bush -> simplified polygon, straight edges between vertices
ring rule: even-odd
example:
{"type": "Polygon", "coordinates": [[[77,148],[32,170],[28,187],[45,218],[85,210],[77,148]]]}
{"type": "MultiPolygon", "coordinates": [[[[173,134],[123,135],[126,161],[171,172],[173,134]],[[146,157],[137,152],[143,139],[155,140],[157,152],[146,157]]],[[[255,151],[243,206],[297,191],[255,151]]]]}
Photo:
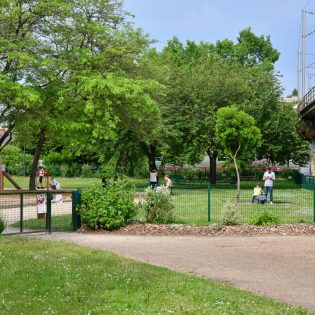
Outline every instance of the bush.
{"type": "Polygon", "coordinates": [[[196,177],[195,171],[191,168],[184,168],[181,173],[185,180],[189,180],[187,181],[195,179],[196,177]]]}
{"type": "Polygon", "coordinates": [[[125,189],[121,182],[110,182],[108,186],[104,187],[95,185],[83,192],[81,202],[81,204],[78,209],[78,212],[81,216],[83,223],[94,229],[98,229],[103,228],[109,230],[115,229],[125,225],[132,218],[135,213],[134,199],[134,191],[125,189]]]}
{"type": "Polygon", "coordinates": [[[5,225],[3,220],[0,216],[0,234],[4,231],[5,227],[5,225]]]}
{"type": "Polygon", "coordinates": [[[143,203],[138,206],[143,207],[146,217],[146,221],[150,223],[156,223],[160,224],[173,223],[174,221],[174,215],[173,211],[174,207],[170,194],[170,192],[168,188],[164,186],[161,186],[154,189],[148,187],[145,191],[145,199],[143,203]]]}
{"type": "Polygon", "coordinates": [[[93,170],[93,166],[92,166],[88,164],[83,164],[81,168],[81,176],[85,178],[91,178],[95,176],[95,171],[93,170]]]}
{"type": "Polygon", "coordinates": [[[33,158],[31,154],[24,154],[23,149],[22,151],[19,147],[12,145],[7,145],[3,150],[1,153],[2,163],[6,165],[8,167],[10,175],[19,175],[19,176],[24,174],[24,161],[26,168],[26,172],[29,173],[33,158]]]}
{"type": "Polygon", "coordinates": [[[236,225],[240,224],[240,217],[239,213],[237,209],[237,204],[233,202],[228,202],[223,206],[222,215],[221,224],[226,225],[236,225]]]}
{"type": "Polygon", "coordinates": [[[282,178],[287,179],[292,176],[292,170],[290,168],[286,167],[284,169],[278,172],[277,171],[277,176],[282,178]]]}
{"type": "Polygon", "coordinates": [[[265,211],[256,218],[253,223],[254,225],[258,225],[267,226],[276,225],[280,223],[280,218],[276,215],[269,212],[265,210],[265,211]]]}

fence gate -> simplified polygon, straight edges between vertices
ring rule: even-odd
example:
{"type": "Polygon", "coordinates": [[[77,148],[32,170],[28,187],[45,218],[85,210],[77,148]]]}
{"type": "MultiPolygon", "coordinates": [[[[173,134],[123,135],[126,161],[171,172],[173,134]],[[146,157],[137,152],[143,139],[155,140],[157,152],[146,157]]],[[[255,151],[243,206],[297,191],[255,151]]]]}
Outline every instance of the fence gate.
{"type": "Polygon", "coordinates": [[[5,229],[3,234],[16,234],[40,232],[69,231],[77,230],[80,226],[80,220],[75,211],[76,207],[80,201],[80,190],[38,190],[34,191],[20,190],[0,191],[0,218],[5,222],[5,229]]]}

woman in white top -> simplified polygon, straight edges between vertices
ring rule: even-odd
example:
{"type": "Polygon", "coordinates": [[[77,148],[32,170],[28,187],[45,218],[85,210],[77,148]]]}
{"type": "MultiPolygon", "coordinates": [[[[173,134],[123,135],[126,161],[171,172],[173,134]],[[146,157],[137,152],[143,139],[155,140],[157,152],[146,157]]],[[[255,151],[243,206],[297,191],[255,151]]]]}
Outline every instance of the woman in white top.
{"type": "Polygon", "coordinates": [[[154,169],[150,170],[150,184],[152,189],[156,187],[157,187],[158,179],[158,174],[156,170],[157,169],[154,169]]]}

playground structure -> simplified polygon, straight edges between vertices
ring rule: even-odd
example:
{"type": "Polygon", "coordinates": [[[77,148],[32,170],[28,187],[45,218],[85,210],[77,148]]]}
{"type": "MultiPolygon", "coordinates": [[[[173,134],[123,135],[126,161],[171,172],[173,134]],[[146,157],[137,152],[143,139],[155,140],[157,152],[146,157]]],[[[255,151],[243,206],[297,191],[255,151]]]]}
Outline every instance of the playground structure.
{"type": "MultiPolygon", "coordinates": [[[[0,191],[4,191],[5,189],[5,180],[7,180],[12,184],[14,188],[18,190],[22,190],[22,187],[7,173],[6,168],[4,164],[1,164],[0,169],[0,191]]],[[[49,183],[50,185],[49,177],[49,173],[46,171],[44,171],[44,177],[43,175],[45,186],[44,184],[44,188],[41,189],[49,190],[49,183]]],[[[38,183],[38,181],[37,183],[39,176],[39,172],[37,172],[36,177],[36,188],[38,183]]]]}
{"type": "MultiPolygon", "coordinates": [[[[41,189],[37,189],[38,193],[33,191],[33,197],[34,199],[32,203],[36,206],[37,212],[37,219],[42,219],[46,217],[47,209],[47,194],[44,194],[44,191],[47,192],[49,191],[49,176],[48,172],[44,171],[43,166],[41,165],[36,175],[36,185],[37,187],[39,176],[43,177],[41,181],[40,180],[41,189]],[[43,188],[43,183],[45,184],[43,188]]],[[[27,192],[28,190],[23,188],[8,174],[6,166],[4,164],[0,164],[0,193],[8,192],[12,191],[13,192],[27,192]],[[5,182],[7,179],[15,189],[9,188],[5,188],[5,182]]],[[[55,199],[55,203],[57,200],[57,204],[61,206],[63,202],[62,194],[54,194],[55,199]]],[[[0,199],[0,210],[3,205],[4,199],[0,199]]],[[[11,215],[13,210],[10,210],[11,215]]],[[[12,198],[13,201],[16,198],[12,198]]]]}
{"type": "Polygon", "coordinates": [[[4,191],[4,187],[5,177],[16,189],[20,190],[22,189],[18,183],[6,172],[6,168],[5,165],[1,164],[0,169],[1,173],[0,180],[0,187],[1,191],[4,191]]]}

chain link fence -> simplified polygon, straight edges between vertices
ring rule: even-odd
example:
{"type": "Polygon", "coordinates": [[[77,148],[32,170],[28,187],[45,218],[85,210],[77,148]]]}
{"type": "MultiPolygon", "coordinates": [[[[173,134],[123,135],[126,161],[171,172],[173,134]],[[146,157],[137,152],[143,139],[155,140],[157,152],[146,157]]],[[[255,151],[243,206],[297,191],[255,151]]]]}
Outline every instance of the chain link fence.
{"type": "Polygon", "coordinates": [[[79,219],[75,211],[76,206],[80,201],[80,191],[76,190],[36,191],[16,190],[18,191],[6,191],[0,192],[0,218],[4,221],[5,227],[3,234],[12,234],[38,232],[67,231],[76,230],[79,226],[79,219]]]}
{"type": "MultiPolygon", "coordinates": [[[[256,183],[248,181],[241,183],[241,191],[240,198],[237,202],[237,188],[235,183],[218,183],[214,186],[207,183],[189,182],[178,182],[174,184],[173,192],[171,197],[174,205],[174,212],[176,223],[204,225],[209,223],[222,223],[224,214],[227,208],[233,209],[239,218],[239,222],[251,224],[256,222],[259,216],[265,212],[270,213],[278,218],[280,223],[315,223],[315,206],[314,202],[315,182],[314,178],[304,179],[304,184],[298,184],[294,181],[278,180],[275,184],[273,190],[273,203],[270,204],[269,195],[267,203],[258,203],[256,199],[252,203],[253,191],[256,183]]],[[[136,192],[135,201],[138,202],[145,199],[144,187],[136,187],[136,192]]],[[[144,213],[139,213],[137,219],[144,220],[144,213]]]]}

